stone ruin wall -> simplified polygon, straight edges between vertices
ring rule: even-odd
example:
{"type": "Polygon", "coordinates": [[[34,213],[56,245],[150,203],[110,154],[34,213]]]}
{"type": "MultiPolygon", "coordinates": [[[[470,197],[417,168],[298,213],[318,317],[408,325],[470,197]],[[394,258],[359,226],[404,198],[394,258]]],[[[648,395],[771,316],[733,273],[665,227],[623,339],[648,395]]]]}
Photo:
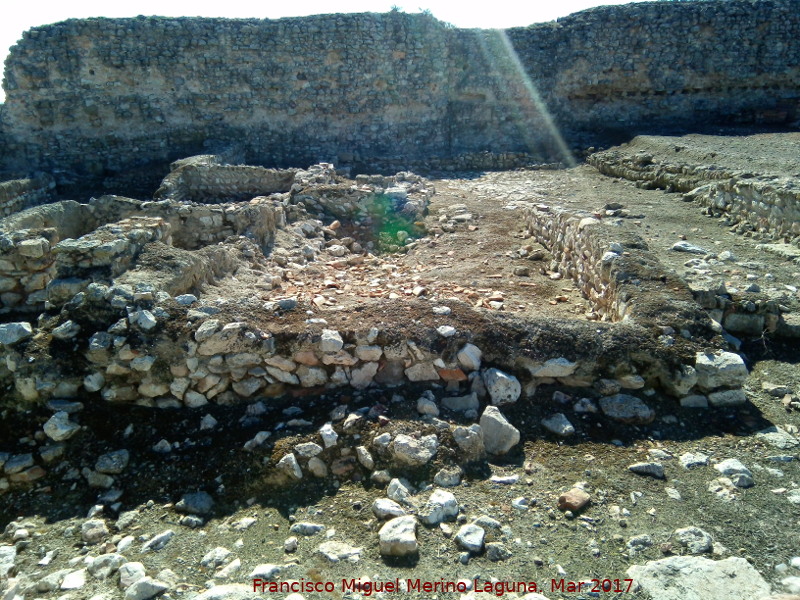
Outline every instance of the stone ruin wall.
{"type": "Polygon", "coordinates": [[[54,179],[48,175],[40,173],[30,178],[5,181],[0,181],[0,218],[6,217],[26,208],[51,201],[56,186],[54,179]]]}
{"type": "Polygon", "coordinates": [[[235,199],[246,200],[257,196],[280,192],[288,192],[293,181],[294,170],[286,170],[266,169],[262,167],[242,165],[200,165],[189,164],[173,170],[167,177],[155,194],[156,199],[167,198],[182,202],[218,203],[235,199]]]}
{"type": "MultiPolygon", "coordinates": [[[[348,385],[354,388],[424,382],[446,383],[454,405],[475,407],[486,371],[479,371],[480,359],[523,376],[529,396],[540,386],[554,383],[577,388],[596,387],[611,395],[623,389],[662,388],[671,395],[722,406],[744,402],[739,381],[703,382],[695,372],[706,356],[702,340],[712,336],[707,316],[675,291],[673,282],[639,238],[619,232],[589,214],[531,205],[526,221],[531,232],[553,252],[559,272],[584,284],[596,310],[608,320],[626,320],[623,326],[592,323],[497,321],[482,338],[459,334],[451,339],[421,325],[390,332],[367,318],[357,326],[329,331],[308,321],[299,331],[284,327],[274,314],[294,310],[296,302],[271,302],[254,309],[267,329],[221,314],[218,307],[185,295],[203,280],[214,279],[210,264],[227,269],[224,252],[251,258],[274,241],[278,229],[287,227],[286,215],[304,205],[315,213],[325,213],[331,199],[338,210],[350,205],[350,218],[362,214],[364,203],[379,190],[413,220],[423,211],[433,190],[414,174],[360,176],[354,181],[334,181],[333,165],[323,164],[292,173],[291,191],[237,203],[207,204],[172,200],[144,201],[106,195],[83,204],[64,201],[30,209],[0,223],[2,227],[3,311],[54,309],[35,329],[29,322],[4,324],[0,379],[13,380],[14,396],[28,402],[72,396],[81,389],[99,393],[109,402],[135,402],[166,407],[238,402],[242,398],[279,396],[348,385]],[[651,325],[667,326],[681,322],[694,329],[673,346],[653,339],[651,325]],[[515,356],[501,341],[514,338],[530,350],[515,356]],[[68,361],[50,360],[44,370],[38,357],[46,346],[52,357],[71,356],[68,361]],[[78,351],[77,365],[72,354],[58,350],[66,345],[78,351]],[[647,308],[658,304],[657,315],[647,308]]],[[[189,186],[171,189],[174,193],[191,195],[199,191],[189,186]]],[[[218,165],[208,165],[209,178],[218,165]]],[[[456,303],[453,312],[467,309],[456,303]]]]}
{"type": "MultiPolygon", "coordinates": [[[[27,211],[0,223],[0,314],[16,311],[34,312],[44,310],[46,302],[58,307],[94,281],[111,279],[125,272],[147,243],[159,241],[186,251],[207,247],[233,236],[244,235],[262,248],[271,244],[277,227],[283,220],[283,209],[267,198],[256,198],[249,202],[212,206],[194,203],[178,204],[169,201],[147,202],[115,196],[102,196],[85,204],[66,200],[27,211]]],[[[173,294],[177,286],[188,289],[204,276],[190,276],[198,268],[187,254],[185,280],[167,286],[173,294]]]]}
{"type": "Polygon", "coordinates": [[[764,175],[756,176],[750,172],[722,169],[712,166],[694,166],[685,164],[656,161],[648,154],[642,152],[628,157],[615,149],[592,154],[587,161],[605,175],[620,177],[636,182],[641,186],[683,193],[685,200],[695,202],[705,209],[708,215],[724,218],[728,223],[737,225],[737,232],[755,231],[771,239],[783,240],[800,245],[800,186],[792,178],[764,175]]]}
{"type": "Polygon", "coordinates": [[[640,236],[616,227],[613,221],[604,221],[599,215],[547,205],[532,205],[525,209],[525,220],[528,233],[554,255],[551,270],[575,281],[584,296],[592,302],[593,310],[599,319],[606,321],[652,323],[668,328],[677,322],[692,323],[696,333],[708,332],[709,328],[719,330],[721,324],[730,333],[750,337],[768,334],[792,336],[786,326],[783,308],[775,301],[765,296],[753,295],[731,297],[724,286],[714,285],[710,287],[692,289],[678,276],[663,265],[640,236]]]}
{"type": "Polygon", "coordinates": [[[542,205],[527,207],[525,217],[528,233],[551,252],[554,258],[551,269],[576,282],[585,298],[590,300],[599,318],[613,322],[634,320],[666,324],[683,320],[695,324],[700,331],[707,326],[706,320],[694,302],[688,286],[674,274],[669,272],[650,251],[645,241],[637,235],[605,223],[595,215],[586,212],[542,205]]]}
{"type": "Polygon", "coordinates": [[[30,30],[12,52],[5,69],[7,101],[0,113],[0,134],[6,141],[0,167],[10,171],[59,170],[59,184],[84,178],[102,181],[125,171],[204,152],[209,145],[240,144],[247,164],[291,167],[323,161],[368,168],[463,167],[509,167],[534,161],[559,159],[557,145],[526,84],[529,78],[570,145],[593,142],[614,134],[658,128],[706,125],[711,121],[788,123],[796,119],[800,85],[800,4],[797,0],[655,3],[592,9],[554,22],[500,32],[453,29],[427,15],[387,14],[334,15],[273,21],[157,18],[73,20],[30,30]]]}

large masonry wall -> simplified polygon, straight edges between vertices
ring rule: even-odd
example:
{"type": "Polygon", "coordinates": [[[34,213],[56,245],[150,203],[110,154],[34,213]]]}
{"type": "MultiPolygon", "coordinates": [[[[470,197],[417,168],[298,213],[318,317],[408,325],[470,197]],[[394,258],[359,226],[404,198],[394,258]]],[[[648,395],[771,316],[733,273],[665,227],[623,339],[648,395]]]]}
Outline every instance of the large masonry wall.
{"type": "Polygon", "coordinates": [[[6,104],[0,112],[0,169],[24,173],[34,168],[60,171],[59,184],[77,175],[101,180],[130,169],[207,151],[209,145],[239,144],[249,165],[294,166],[321,161],[368,166],[444,164],[460,165],[459,157],[467,156],[473,168],[476,154],[486,153],[486,166],[509,166],[508,161],[561,159],[542,107],[546,105],[569,146],[597,140],[607,135],[663,127],[688,127],[711,122],[790,122],[797,118],[800,83],[800,0],[752,1],[733,0],[722,2],[650,3],[592,9],[555,22],[501,32],[453,29],[427,15],[387,14],[333,15],[273,21],[157,18],[72,20],[30,30],[13,50],[5,69],[6,104]]]}

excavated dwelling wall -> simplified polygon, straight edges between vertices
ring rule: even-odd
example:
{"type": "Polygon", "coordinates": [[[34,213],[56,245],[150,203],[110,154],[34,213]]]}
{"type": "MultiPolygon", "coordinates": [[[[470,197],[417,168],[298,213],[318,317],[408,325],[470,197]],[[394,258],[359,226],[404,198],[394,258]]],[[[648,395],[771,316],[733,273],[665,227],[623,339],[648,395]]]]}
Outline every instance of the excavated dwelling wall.
{"type": "Polygon", "coordinates": [[[162,183],[161,187],[155,194],[156,199],[167,198],[181,202],[190,201],[201,203],[218,203],[249,199],[254,197],[289,191],[294,178],[295,170],[286,170],[266,169],[262,167],[241,165],[205,165],[189,164],[180,167],[170,173],[162,183]]]}
{"type": "MultiPolygon", "coordinates": [[[[319,323],[283,328],[276,316],[257,304],[250,308],[247,321],[230,320],[211,304],[184,306],[149,290],[92,283],[79,302],[73,300],[57,320],[60,328],[81,324],[81,356],[62,365],[53,360],[44,371],[28,358],[27,340],[3,347],[2,378],[12,378],[18,397],[29,403],[55,397],[74,397],[84,391],[99,392],[106,401],[169,408],[202,406],[208,403],[231,404],[313,393],[345,386],[361,389],[374,385],[393,386],[421,383],[444,385],[454,398],[484,393],[485,368],[498,367],[518,375],[528,396],[540,385],[553,384],[603,395],[653,386],[677,397],[693,396],[720,406],[743,403],[742,379],[713,381],[699,377],[694,364],[705,355],[701,345],[677,338],[673,347],[660,342],[646,329],[633,325],[559,321],[525,322],[493,316],[487,333],[477,337],[463,333],[446,340],[423,325],[408,324],[403,331],[380,324],[385,317],[360,317],[357,327],[329,329],[319,323]],[[86,315],[107,314],[108,328],[92,333],[86,315]],[[521,346],[512,352],[500,340],[516,339],[521,346]]],[[[49,353],[56,357],[62,344],[75,345],[75,341],[51,339],[49,353]]],[[[51,323],[42,333],[47,340],[56,324],[51,323]]],[[[465,398],[460,405],[471,406],[478,401],[465,398]]],[[[472,310],[456,304],[453,312],[472,310]]]]}
{"type": "MultiPolygon", "coordinates": [[[[55,181],[51,176],[44,174],[38,174],[32,178],[3,181],[0,178],[0,218],[11,215],[28,207],[44,203],[51,199],[56,187],[55,181]]],[[[4,152],[0,148],[0,155],[4,152]]]]}
{"type": "Polygon", "coordinates": [[[712,215],[725,218],[731,223],[739,223],[741,231],[756,231],[771,239],[782,239],[800,245],[800,187],[794,179],[786,177],[767,177],[710,167],[660,162],[656,162],[647,154],[625,154],[615,150],[593,154],[587,160],[603,174],[623,178],[651,187],[684,193],[687,200],[695,201],[712,215]]]}
{"type": "Polygon", "coordinates": [[[93,281],[106,280],[122,273],[148,242],[158,241],[187,250],[193,250],[220,242],[232,236],[245,236],[263,249],[272,244],[277,227],[283,223],[283,209],[272,200],[259,197],[248,202],[212,206],[165,201],[149,202],[114,196],[104,196],[84,204],[65,201],[33,208],[0,222],[0,312],[44,310],[46,300],[58,307],[93,281]]]}
{"type": "MultiPolygon", "coordinates": [[[[264,252],[272,245],[277,229],[286,225],[286,214],[296,204],[307,204],[310,209],[337,217],[354,218],[369,212],[378,190],[394,194],[393,203],[410,222],[422,218],[434,189],[414,173],[400,173],[393,177],[374,176],[360,180],[357,186],[335,183],[335,170],[332,165],[315,165],[306,170],[271,170],[241,166],[227,168],[213,162],[217,157],[210,157],[210,165],[197,160],[179,161],[173,174],[190,167],[197,178],[167,177],[161,187],[170,199],[155,201],[143,201],[112,195],[93,198],[86,204],[64,201],[31,208],[0,221],[0,313],[43,310],[46,301],[57,307],[92,282],[110,279],[122,273],[148,242],[160,241],[184,250],[197,250],[237,236],[248,238],[264,252]],[[278,189],[294,191],[269,197],[258,196],[246,202],[216,203],[221,199],[278,189]],[[130,238],[129,224],[142,223],[132,229],[154,226],[153,236],[144,236],[141,243],[130,238]],[[198,181],[204,182],[201,188],[192,183],[198,181]],[[124,263],[113,265],[124,257],[124,263]]],[[[183,255],[187,270],[196,271],[195,260],[189,255],[183,255]]],[[[196,273],[187,280],[193,282],[204,277],[196,273]]]]}
{"type": "Polygon", "coordinates": [[[754,295],[748,298],[733,298],[718,285],[698,289],[691,288],[673,272],[663,266],[642,238],[615,225],[606,223],[587,212],[542,205],[532,205],[524,211],[529,234],[550,250],[555,258],[550,269],[576,281],[585,297],[591,301],[594,309],[603,320],[649,323],[700,333],[710,331],[713,326],[708,316],[736,335],[758,337],[764,333],[779,334],[784,331],[784,308],[776,301],[754,295]]]}
{"type": "Polygon", "coordinates": [[[0,137],[5,140],[0,169],[57,171],[59,183],[109,179],[124,171],[206,151],[210,143],[240,143],[248,164],[291,166],[316,162],[402,168],[429,164],[440,167],[489,166],[509,167],[534,160],[564,160],[549,117],[571,145],[644,129],[699,126],[715,122],[790,122],[796,118],[800,86],[800,15],[798,0],[758,1],[735,0],[714,2],[646,3],[591,9],[554,22],[503,31],[458,30],[425,15],[387,14],[334,15],[272,21],[156,18],[72,20],[30,30],[13,49],[5,70],[6,103],[1,114],[0,137]]]}
{"type": "Polygon", "coordinates": [[[599,316],[605,320],[622,321],[630,320],[698,331],[707,331],[710,323],[694,301],[687,285],[673,273],[666,269],[650,251],[644,240],[621,227],[605,223],[587,212],[543,205],[533,205],[524,210],[528,233],[551,251],[554,257],[551,269],[576,281],[585,297],[590,300],[599,316]]]}

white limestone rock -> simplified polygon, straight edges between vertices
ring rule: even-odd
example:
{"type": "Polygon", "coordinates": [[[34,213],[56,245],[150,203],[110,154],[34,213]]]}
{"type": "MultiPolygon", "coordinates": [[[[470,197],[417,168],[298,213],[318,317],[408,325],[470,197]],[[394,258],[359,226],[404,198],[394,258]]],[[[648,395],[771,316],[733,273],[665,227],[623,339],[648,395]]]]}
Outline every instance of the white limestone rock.
{"type": "Polygon", "coordinates": [[[322,452],[323,448],[319,445],[313,442],[307,442],[305,443],[297,444],[294,448],[295,453],[302,458],[310,458],[316,456],[322,452]]]}
{"type": "Polygon", "coordinates": [[[119,571],[120,576],[119,581],[119,586],[124,589],[127,588],[140,579],[145,577],[146,573],[144,565],[140,562],[128,562],[120,566],[119,571]]]}
{"type": "Polygon", "coordinates": [[[434,484],[441,487],[455,487],[460,485],[464,473],[460,466],[455,465],[455,466],[444,467],[437,472],[434,476],[434,484]]]}
{"type": "Polygon", "coordinates": [[[125,591],[124,600],[148,600],[166,591],[170,587],[165,583],[146,576],[132,583],[125,591]]]}
{"type": "Polygon", "coordinates": [[[418,439],[412,437],[405,434],[400,434],[394,438],[390,448],[394,459],[400,464],[413,467],[421,466],[429,462],[435,455],[438,449],[439,444],[438,439],[435,434],[431,434],[418,439]]]}
{"type": "Polygon", "coordinates": [[[355,547],[340,541],[330,540],[322,543],[317,549],[317,552],[321,554],[329,560],[334,563],[346,560],[349,562],[358,562],[363,548],[355,547]]]}
{"type": "Polygon", "coordinates": [[[484,440],[484,435],[481,426],[477,424],[473,424],[468,427],[458,426],[453,429],[453,438],[461,451],[465,460],[469,462],[480,460],[484,458],[486,451],[484,440]]]}
{"type": "Polygon", "coordinates": [[[744,598],[759,598],[769,596],[771,590],[769,585],[752,565],[743,558],[733,557],[717,562],[703,557],[683,556],[674,556],[668,558],[648,562],[645,566],[635,565],[628,569],[627,576],[633,579],[646,593],[660,600],[740,600],[744,598]]]}
{"type": "Polygon", "coordinates": [[[332,423],[328,422],[319,429],[319,433],[322,439],[324,447],[327,449],[336,446],[338,441],[338,435],[333,428],[332,423]]]}
{"type": "Polygon", "coordinates": [[[102,519],[91,519],[84,522],[81,526],[81,538],[88,544],[94,544],[98,543],[104,539],[109,535],[109,531],[105,523],[102,519]]]}
{"type": "Polygon", "coordinates": [[[397,478],[392,478],[387,487],[387,495],[390,499],[402,504],[409,506],[414,506],[411,498],[412,494],[410,489],[410,484],[397,478]]]}
{"type": "Polygon", "coordinates": [[[463,549],[472,553],[479,553],[483,549],[485,537],[485,530],[481,527],[473,523],[462,525],[455,537],[456,543],[463,549]]]}
{"type": "Polygon", "coordinates": [[[375,463],[374,459],[367,448],[364,446],[358,446],[356,449],[357,458],[360,464],[365,468],[369,470],[374,469],[375,463]]]}
{"type": "Polygon", "coordinates": [[[483,379],[486,389],[490,396],[492,403],[496,406],[500,406],[517,402],[521,394],[521,385],[517,378],[494,368],[490,368],[483,371],[483,379]]]}
{"type": "Polygon", "coordinates": [[[379,519],[383,520],[403,516],[407,513],[400,504],[388,498],[378,498],[373,503],[371,509],[374,515],[379,519]]]}
{"type": "Polygon", "coordinates": [[[293,453],[286,453],[278,462],[276,466],[277,469],[286,475],[291,479],[296,480],[302,479],[303,475],[297,460],[293,453]]]}
{"type": "Polygon", "coordinates": [[[343,348],[344,343],[339,331],[328,329],[323,329],[320,344],[320,348],[323,353],[330,354],[335,354],[343,348]]]}
{"type": "Polygon", "coordinates": [[[459,505],[454,495],[450,492],[443,490],[435,490],[431,495],[429,499],[418,511],[418,515],[421,521],[427,525],[437,525],[444,521],[455,519],[459,511],[459,505]]]}
{"type": "Polygon", "coordinates": [[[437,370],[435,366],[432,362],[425,361],[423,362],[419,362],[404,370],[406,376],[411,382],[432,381],[438,381],[440,378],[437,370]]]}
{"type": "Polygon", "coordinates": [[[80,569],[71,572],[66,575],[62,581],[60,588],[62,590],[74,590],[81,589],[86,583],[86,569],[80,569]]]}
{"type": "Polygon", "coordinates": [[[392,519],[382,526],[379,532],[380,553],[384,556],[407,556],[416,554],[418,551],[418,543],[416,537],[417,518],[413,516],[406,515],[392,519]]]}
{"type": "Polygon", "coordinates": [[[755,484],[752,473],[742,462],[735,458],[731,458],[720,462],[713,467],[723,475],[729,478],[736,487],[745,488],[751,487],[755,484]]]}
{"type": "Polygon", "coordinates": [[[563,413],[557,413],[542,420],[541,423],[544,428],[558,436],[565,437],[571,436],[576,432],[574,427],[563,413]]]}
{"type": "Polygon", "coordinates": [[[476,346],[472,344],[466,344],[457,354],[457,359],[462,368],[467,371],[475,371],[480,370],[482,354],[481,350],[476,346]]]}
{"type": "Polygon", "coordinates": [[[163,549],[175,535],[173,530],[166,530],[152,538],[143,545],[141,552],[144,553],[151,551],[158,551],[163,549]]]}
{"type": "Polygon", "coordinates": [[[673,534],[681,545],[685,547],[692,554],[701,554],[711,552],[713,545],[713,540],[710,534],[699,528],[692,526],[676,530],[673,534]]]}
{"type": "Polygon", "coordinates": [[[480,425],[485,449],[489,454],[498,455],[503,455],[510,451],[520,440],[520,432],[512,425],[507,420],[496,406],[487,406],[480,419],[480,425]]]}
{"type": "Polygon", "coordinates": [[[568,359],[562,357],[558,358],[552,359],[546,361],[543,366],[535,370],[532,374],[536,377],[546,377],[550,378],[567,377],[573,374],[576,370],[578,366],[578,363],[569,361],[568,359]]]}
{"type": "Polygon", "coordinates": [[[68,412],[63,411],[59,411],[52,416],[43,426],[44,431],[47,436],[54,441],[58,442],[66,440],[75,435],[80,429],[80,425],[70,421],[68,412]]]}
{"type": "Polygon", "coordinates": [[[727,388],[737,388],[744,384],[748,375],[747,368],[742,358],[738,354],[720,351],[715,353],[697,352],[695,367],[697,373],[698,381],[697,385],[703,390],[707,391],[722,387],[727,388]]]}
{"type": "Polygon", "coordinates": [[[219,546],[221,547],[216,547],[206,553],[200,561],[200,566],[206,569],[213,570],[225,563],[226,559],[231,555],[231,551],[226,548],[219,546]]]}
{"type": "Polygon", "coordinates": [[[350,379],[350,385],[356,389],[364,389],[370,386],[373,382],[374,378],[377,373],[379,366],[378,362],[368,362],[351,370],[350,379]]]}
{"type": "Polygon", "coordinates": [[[99,580],[105,580],[113,576],[127,561],[125,557],[118,553],[112,553],[108,554],[104,554],[94,559],[87,567],[88,572],[95,578],[99,580]]]}

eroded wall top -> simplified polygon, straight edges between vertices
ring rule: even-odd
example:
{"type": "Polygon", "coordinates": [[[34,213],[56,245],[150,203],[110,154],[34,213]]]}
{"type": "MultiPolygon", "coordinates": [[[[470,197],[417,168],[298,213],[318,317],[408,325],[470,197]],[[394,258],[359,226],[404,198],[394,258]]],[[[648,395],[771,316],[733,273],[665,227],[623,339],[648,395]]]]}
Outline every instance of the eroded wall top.
{"type": "Polygon", "coordinates": [[[72,20],[30,30],[12,51],[5,70],[7,101],[2,114],[6,169],[27,171],[37,168],[98,177],[203,151],[207,141],[241,144],[248,162],[270,166],[298,166],[321,160],[364,165],[446,159],[467,153],[523,152],[551,158],[557,149],[541,107],[544,102],[568,143],[605,131],[630,131],[659,125],[682,126],[720,122],[789,121],[795,119],[800,88],[800,0],[715,2],[660,2],[592,9],[555,22],[499,32],[453,29],[429,16],[398,13],[319,16],[277,20],[250,20],[153,18],[72,20]]]}

